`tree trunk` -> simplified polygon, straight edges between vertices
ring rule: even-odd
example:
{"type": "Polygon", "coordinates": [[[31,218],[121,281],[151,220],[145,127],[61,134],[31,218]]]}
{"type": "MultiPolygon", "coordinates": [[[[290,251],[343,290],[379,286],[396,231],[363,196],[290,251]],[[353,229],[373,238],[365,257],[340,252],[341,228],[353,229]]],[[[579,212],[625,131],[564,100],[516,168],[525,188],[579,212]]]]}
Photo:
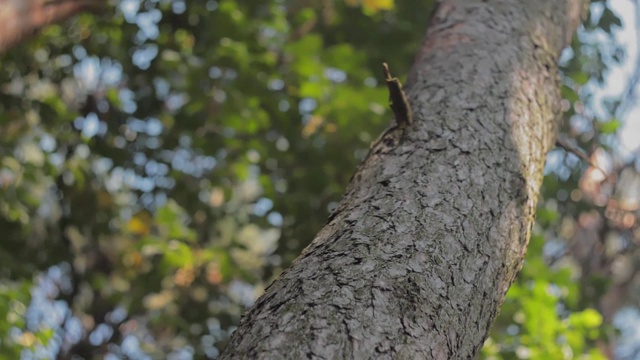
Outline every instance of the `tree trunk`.
{"type": "Polygon", "coordinates": [[[299,258],[267,290],[243,319],[221,359],[468,359],[477,356],[508,289],[520,269],[532,227],[545,158],[554,141],[556,123],[561,113],[557,59],[588,9],[586,0],[494,0],[441,1],[405,87],[416,120],[408,128],[391,130],[374,145],[348,187],[340,207],[299,258]]]}
{"type": "Polygon", "coordinates": [[[31,36],[44,27],[51,24],[61,22],[83,11],[91,9],[95,10],[100,8],[106,6],[106,0],[0,0],[0,54],[5,52],[22,41],[31,36]]]}

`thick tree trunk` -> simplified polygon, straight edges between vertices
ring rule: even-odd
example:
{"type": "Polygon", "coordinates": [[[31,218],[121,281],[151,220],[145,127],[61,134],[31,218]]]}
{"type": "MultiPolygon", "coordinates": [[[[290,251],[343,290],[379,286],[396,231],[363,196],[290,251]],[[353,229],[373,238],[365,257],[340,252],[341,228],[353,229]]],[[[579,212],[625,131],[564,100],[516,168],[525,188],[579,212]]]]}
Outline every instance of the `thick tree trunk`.
{"type": "Polygon", "coordinates": [[[106,0],[0,0],[0,54],[3,53],[46,26],[55,23],[61,22],[85,10],[95,10],[100,8],[106,6],[106,0]]]}
{"type": "Polygon", "coordinates": [[[301,256],[268,289],[241,321],[222,359],[467,359],[477,356],[508,289],[521,266],[532,227],[546,153],[553,144],[555,124],[559,117],[559,84],[556,64],[560,52],[569,42],[587,8],[586,0],[475,0],[442,1],[431,22],[426,39],[408,79],[406,89],[416,121],[402,133],[390,131],[371,150],[371,154],[356,173],[339,208],[301,256]]]}

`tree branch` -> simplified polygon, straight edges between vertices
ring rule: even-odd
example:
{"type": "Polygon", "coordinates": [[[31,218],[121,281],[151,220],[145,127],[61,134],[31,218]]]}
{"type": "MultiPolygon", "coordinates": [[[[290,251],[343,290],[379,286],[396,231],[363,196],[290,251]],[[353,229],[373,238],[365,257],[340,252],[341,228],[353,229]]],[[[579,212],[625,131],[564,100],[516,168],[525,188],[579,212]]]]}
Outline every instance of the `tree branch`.
{"type": "Polygon", "coordinates": [[[41,29],[49,25],[62,22],[79,13],[85,11],[96,11],[106,6],[107,0],[0,0],[0,55],[29,37],[34,35],[41,29]]]}

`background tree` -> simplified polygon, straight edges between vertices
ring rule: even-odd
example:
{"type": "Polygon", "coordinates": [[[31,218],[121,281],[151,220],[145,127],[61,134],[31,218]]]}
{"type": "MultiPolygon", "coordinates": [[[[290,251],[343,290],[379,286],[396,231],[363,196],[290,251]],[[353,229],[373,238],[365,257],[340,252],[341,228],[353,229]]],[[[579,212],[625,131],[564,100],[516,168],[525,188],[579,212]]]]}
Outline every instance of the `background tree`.
{"type": "MultiPolygon", "coordinates": [[[[421,40],[433,3],[416,0],[394,4],[387,1],[147,1],[123,0],[96,15],[84,13],[64,23],[43,28],[38,35],[4,53],[1,61],[0,134],[0,211],[2,282],[0,288],[0,357],[70,358],[74,354],[88,358],[112,355],[123,357],[163,356],[204,358],[216,356],[243,313],[270,281],[300,253],[335,208],[355,167],[366,155],[369,145],[389,122],[385,87],[379,82],[380,62],[390,62],[395,73],[406,74],[421,40]]],[[[623,169],[633,175],[628,158],[617,165],[615,133],[631,96],[605,104],[593,95],[607,73],[602,70],[624,58],[622,50],[600,39],[614,33],[619,20],[604,2],[594,2],[590,16],[572,47],[561,59],[566,123],[561,129],[591,154],[605,153],[612,161],[605,181],[593,176],[598,173],[560,150],[552,152],[538,212],[539,222],[523,272],[507,297],[504,309],[483,352],[485,357],[513,358],[524,355],[596,356],[598,349],[633,352],[614,332],[612,316],[625,306],[633,313],[636,245],[633,224],[612,222],[612,213],[635,217],[636,211],[627,205],[632,196],[612,189],[623,169]],[[604,317],[603,295],[618,299],[604,317]],[[592,235],[592,246],[569,246],[583,242],[580,230],[592,235]],[[593,249],[591,256],[575,256],[573,249],[593,249]],[[626,199],[625,211],[605,204],[622,203],[626,199]],[[588,224],[601,224],[602,231],[592,231],[588,224]],[[581,270],[591,260],[599,266],[581,270]],[[623,346],[611,346],[619,338],[623,346]]]]}

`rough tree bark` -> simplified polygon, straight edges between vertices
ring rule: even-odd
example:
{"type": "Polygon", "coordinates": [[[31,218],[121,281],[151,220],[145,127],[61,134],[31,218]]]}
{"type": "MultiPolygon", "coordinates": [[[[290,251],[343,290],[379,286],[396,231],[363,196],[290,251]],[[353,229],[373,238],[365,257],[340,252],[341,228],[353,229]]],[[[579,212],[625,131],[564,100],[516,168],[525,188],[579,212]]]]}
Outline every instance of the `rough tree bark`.
{"type": "Polygon", "coordinates": [[[372,147],[371,152],[350,183],[340,206],[302,255],[274,282],[241,321],[221,359],[467,359],[477,356],[510,286],[521,266],[533,223],[546,154],[554,142],[555,124],[560,115],[557,61],[560,51],[568,44],[587,9],[587,0],[450,0],[441,2],[430,25],[422,48],[409,75],[406,89],[416,121],[402,134],[391,131],[372,147]]]}
{"type": "Polygon", "coordinates": [[[31,36],[44,27],[51,24],[61,22],[83,11],[90,10],[96,10],[102,8],[106,5],[106,0],[0,0],[0,54],[5,52],[22,41],[31,36]]]}

